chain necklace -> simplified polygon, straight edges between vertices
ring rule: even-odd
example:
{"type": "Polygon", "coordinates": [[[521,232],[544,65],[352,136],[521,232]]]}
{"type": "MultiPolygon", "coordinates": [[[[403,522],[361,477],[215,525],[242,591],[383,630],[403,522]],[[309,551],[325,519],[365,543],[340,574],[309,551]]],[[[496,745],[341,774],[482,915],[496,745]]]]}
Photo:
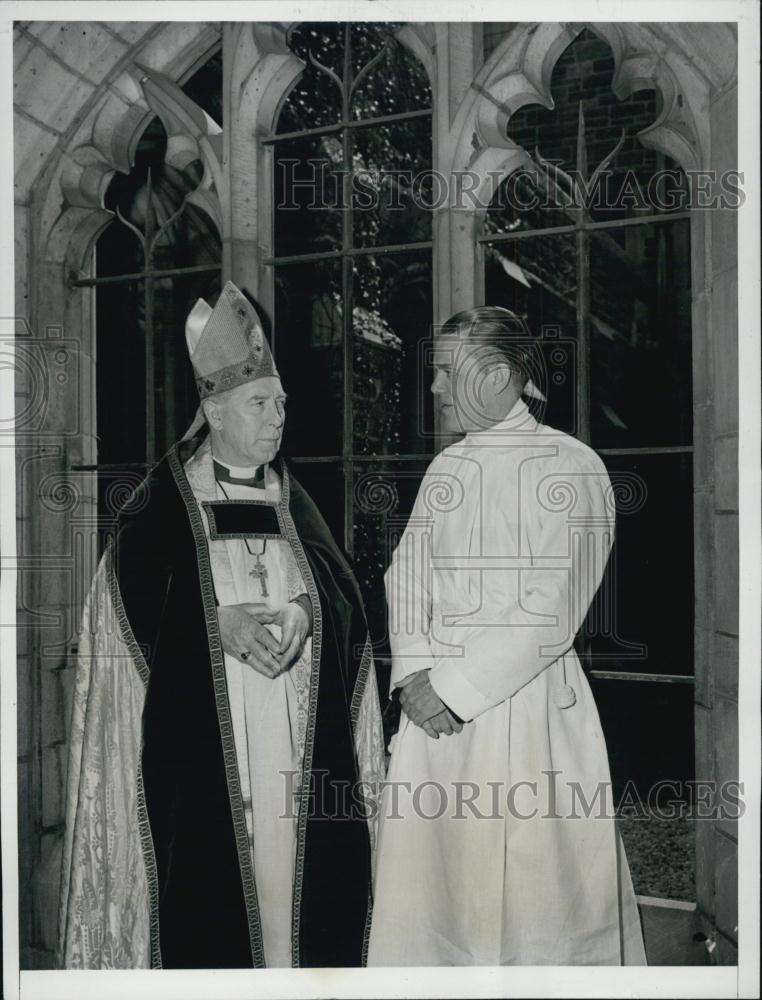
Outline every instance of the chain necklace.
{"type": "MultiPolygon", "coordinates": [[[[267,539],[262,539],[262,548],[261,552],[253,551],[247,538],[242,538],[250,555],[254,558],[255,562],[254,568],[249,571],[249,576],[258,578],[263,598],[269,596],[269,591],[267,586],[268,574],[268,570],[262,560],[267,544],[267,539]]],[[[230,498],[221,482],[217,479],[217,484],[227,499],[230,500],[230,498]]]]}

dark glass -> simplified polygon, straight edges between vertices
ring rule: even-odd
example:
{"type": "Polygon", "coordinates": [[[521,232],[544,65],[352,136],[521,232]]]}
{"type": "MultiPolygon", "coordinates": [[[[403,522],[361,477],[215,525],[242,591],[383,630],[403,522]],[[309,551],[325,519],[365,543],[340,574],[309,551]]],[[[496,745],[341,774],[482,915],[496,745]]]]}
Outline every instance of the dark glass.
{"type": "Polygon", "coordinates": [[[145,255],[138,236],[116,219],[106,228],[98,239],[94,256],[96,277],[110,277],[119,275],[141,273],[145,268],[145,255]]]}
{"type": "Polygon", "coordinates": [[[390,44],[395,44],[394,32],[401,24],[392,22],[380,23],[355,23],[349,25],[351,45],[351,69],[353,80],[357,80],[359,75],[368,67],[373,70],[370,65],[380,54],[384,53],[390,44]]]}
{"type": "Polygon", "coordinates": [[[342,244],[342,208],[346,204],[343,174],[343,153],[340,135],[332,134],[325,136],[313,136],[279,142],[275,145],[274,186],[274,232],[276,257],[341,249],[342,244]]]}
{"type": "Polygon", "coordinates": [[[183,84],[182,90],[219,125],[223,127],[222,74],[222,47],[213,56],[183,84]]]}
{"type": "Polygon", "coordinates": [[[387,699],[391,667],[388,627],[388,613],[384,583],[384,575],[398,540],[405,528],[428,461],[398,461],[392,464],[360,462],[355,464],[353,501],[354,505],[354,567],[363,598],[373,645],[374,659],[381,698],[383,728],[387,743],[399,726],[399,701],[387,699]]]}
{"type": "Polygon", "coordinates": [[[617,825],[622,837],[636,894],[686,901],[695,899],[695,822],[680,815],[681,804],[687,809],[690,804],[690,793],[685,783],[695,779],[693,685],[591,678],[591,683],[601,719],[609,757],[615,804],[621,806],[617,825]],[[648,814],[649,792],[653,803],[662,813],[648,814]],[[659,782],[670,782],[659,795],[656,789],[659,782]],[[651,733],[658,733],[658,739],[650,738],[651,733]],[[674,811],[670,817],[670,802],[674,811]]]}
{"type": "Polygon", "coordinates": [[[354,72],[356,81],[352,99],[352,117],[357,118],[372,118],[430,107],[432,102],[431,87],[424,67],[414,55],[395,39],[392,33],[393,25],[368,24],[354,25],[352,30],[354,72]],[[380,54],[378,61],[370,67],[370,61],[380,54]],[[360,74],[367,65],[369,71],[360,78],[360,74]]]}
{"type": "Polygon", "coordinates": [[[353,396],[354,452],[369,454],[427,454],[432,447],[433,411],[429,372],[422,367],[425,344],[431,335],[432,305],[431,259],[429,253],[401,254],[358,256],[353,259],[354,297],[353,323],[354,337],[354,373],[353,396]]]}
{"type": "Polygon", "coordinates": [[[171,183],[165,183],[164,163],[167,141],[166,131],[157,116],[149,122],[138,143],[132,170],[127,175],[116,172],[108,187],[104,200],[105,207],[120,215],[139,232],[134,231],[117,218],[98,238],[96,264],[98,277],[112,276],[142,271],[146,268],[145,252],[141,242],[149,225],[156,230],[160,224],[156,211],[169,204],[169,215],[180,205],[183,195],[178,198],[171,183]],[[148,197],[148,171],[151,175],[152,197],[149,205],[148,197]]]}
{"type": "Polygon", "coordinates": [[[98,464],[133,463],[145,462],[146,453],[145,317],[144,283],[140,281],[100,286],[95,289],[97,374],[96,393],[98,440],[98,464]]]}
{"type": "Polygon", "coordinates": [[[214,305],[221,291],[220,271],[180,276],[157,278],[154,282],[155,406],[156,414],[155,453],[158,458],[183,436],[191,424],[199,406],[199,398],[185,340],[185,320],[199,297],[214,305]]]}
{"type": "MultiPolygon", "coordinates": [[[[97,276],[108,277],[141,272],[148,267],[153,270],[198,266],[204,264],[219,265],[221,258],[221,243],[218,231],[212,219],[202,210],[187,202],[176,218],[154,240],[150,263],[146,261],[144,248],[137,234],[117,218],[102,234],[97,243],[97,276]]],[[[147,197],[147,189],[145,185],[136,193],[140,211],[133,207],[128,218],[145,237],[146,210],[150,212],[154,233],[182,204],[182,197],[177,202],[166,199],[162,186],[151,191],[150,209],[147,197]]]]}
{"type": "Polygon", "coordinates": [[[277,127],[279,133],[306,130],[342,120],[343,98],[349,100],[352,118],[371,118],[425,108],[431,106],[431,87],[423,66],[394,36],[395,24],[317,22],[301,24],[290,33],[289,43],[292,51],[305,62],[305,70],[294,86],[279,116],[277,127]],[[351,49],[349,61],[352,84],[346,79],[345,62],[347,38],[351,49]]]}
{"type": "Polygon", "coordinates": [[[372,246],[429,241],[431,237],[431,208],[444,194],[433,189],[431,174],[431,118],[425,117],[400,122],[389,125],[354,129],[351,134],[353,146],[353,237],[355,246],[372,246]]]}
{"type": "Polygon", "coordinates": [[[145,356],[147,305],[145,281],[100,286],[96,288],[98,457],[99,464],[137,463],[146,461],[146,391],[153,392],[155,419],[154,453],[157,460],[185,433],[195,416],[199,400],[185,341],[184,329],[186,317],[199,297],[214,304],[220,292],[220,272],[153,278],[153,329],[155,380],[152,386],[145,385],[145,356]]]}
{"type": "Polygon", "coordinates": [[[485,246],[485,305],[506,307],[524,319],[536,344],[534,382],[547,398],[546,402],[528,401],[535,416],[543,422],[568,433],[578,434],[576,385],[578,361],[576,307],[577,285],[576,241],[573,236],[557,235],[519,239],[514,242],[485,246]]]}
{"type": "Polygon", "coordinates": [[[611,680],[591,678],[591,684],[600,716],[608,751],[615,801],[619,800],[628,781],[632,781],[645,802],[649,789],[661,780],[688,781],[694,779],[693,685],[615,679],[611,680]],[[652,738],[654,733],[660,734],[658,739],[652,738]]]}
{"type": "Polygon", "coordinates": [[[551,111],[533,103],[518,110],[508,124],[508,137],[528,153],[531,159],[519,174],[503,182],[487,214],[486,233],[493,233],[540,228],[574,223],[580,216],[573,206],[583,207],[582,217],[596,222],[687,208],[685,176],[673,160],[643,145],[637,134],[655,123],[661,111],[658,90],[639,91],[620,102],[612,89],[615,67],[614,56],[605,42],[586,29],[565,51],[555,66],[551,83],[554,106],[551,111]],[[616,153],[594,185],[591,180],[597,167],[612,153],[616,153]],[[537,156],[562,169],[566,176],[541,165],[537,156]],[[577,185],[570,209],[562,197],[574,192],[573,180],[577,185]]]}
{"type": "Polygon", "coordinates": [[[617,504],[616,539],[601,586],[588,615],[580,645],[585,662],[594,669],[689,675],[693,673],[694,594],[693,579],[692,459],[688,454],[604,456],[617,504]]]}
{"type": "Polygon", "coordinates": [[[139,142],[133,168],[128,175],[116,173],[106,193],[105,206],[119,215],[98,240],[97,271],[99,277],[135,273],[148,267],[155,269],[193,266],[204,263],[219,264],[221,257],[221,243],[215,224],[205,212],[184,200],[199,187],[202,177],[202,164],[196,160],[180,171],[165,162],[167,137],[160,120],[156,118],[149,123],[139,142]],[[150,260],[146,261],[146,251],[150,251],[150,260]]]}
{"type": "Polygon", "coordinates": [[[484,230],[487,235],[504,235],[519,231],[531,231],[545,228],[574,225],[574,215],[557,206],[541,185],[530,163],[516,170],[501,183],[492,199],[485,217],[484,230]]]}
{"type": "Polygon", "coordinates": [[[291,456],[341,455],[343,427],[343,319],[341,265],[337,261],[275,267],[274,353],[276,361],[288,398],[283,446],[285,454],[291,456]]]}
{"type": "Polygon", "coordinates": [[[399,461],[392,463],[356,462],[354,474],[354,568],[363,595],[375,652],[379,656],[389,656],[387,613],[383,576],[390,563],[392,554],[406,525],[424,473],[429,463],[428,459],[412,461],[399,461]]]}
{"type": "Polygon", "coordinates": [[[311,129],[321,125],[338,123],[342,116],[342,104],[341,89],[326,70],[320,68],[311,61],[310,56],[324,67],[328,68],[341,79],[343,74],[344,24],[332,22],[304,22],[289,33],[289,47],[305,64],[304,71],[291,90],[278,118],[277,132],[282,133],[311,129]]]}
{"type": "Polygon", "coordinates": [[[329,528],[338,546],[345,551],[344,529],[344,480],[341,463],[335,462],[305,462],[291,461],[286,459],[289,468],[295,478],[311,497],[329,528]]]}
{"type": "Polygon", "coordinates": [[[591,297],[591,430],[594,447],[645,447],[687,445],[692,443],[691,285],[690,274],[690,233],[688,220],[591,233],[590,254],[591,297]]]}
{"type": "Polygon", "coordinates": [[[204,211],[192,204],[186,204],[175,221],[170,224],[156,243],[152,258],[152,266],[154,270],[197,266],[206,264],[219,266],[222,255],[222,248],[219,233],[213,221],[204,211]]]}

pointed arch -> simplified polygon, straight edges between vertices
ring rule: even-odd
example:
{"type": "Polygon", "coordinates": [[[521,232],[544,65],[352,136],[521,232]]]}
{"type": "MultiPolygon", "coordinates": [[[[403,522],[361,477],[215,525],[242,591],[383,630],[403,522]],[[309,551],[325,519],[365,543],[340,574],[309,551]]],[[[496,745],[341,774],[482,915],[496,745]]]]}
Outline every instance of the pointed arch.
{"type": "Polygon", "coordinates": [[[641,143],[672,157],[686,170],[700,166],[709,154],[708,127],[700,110],[713,83],[654,31],[653,26],[622,23],[545,22],[515,25],[480,68],[452,123],[449,163],[445,164],[449,172],[469,170],[478,177],[473,202],[482,206],[488,204],[500,182],[522,163],[526,155],[507,137],[508,122],[520,108],[535,103],[552,110],[551,79],[556,62],[585,27],[603,39],[611,50],[615,61],[614,92],[621,101],[640,89],[655,89],[661,95],[662,109],[657,120],[637,135],[641,143]]]}
{"type": "Polygon", "coordinates": [[[37,227],[38,246],[45,248],[45,260],[52,262],[65,262],[67,271],[79,274],[86,268],[94,241],[111,219],[105,213],[103,196],[115,172],[129,173],[139,140],[148,122],[158,111],[151,103],[141,81],[163,79],[180,91],[176,81],[182,80],[219,45],[219,36],[208,24],[198,23],[191,34],[173,38],[170,29],[160,40],[156,32],[150,32],[114,68],[112,77],[83,110],[81,122],[67,141],[63,139],[52,153],[36,185],[35,200],[40,206],[37,227]]]}

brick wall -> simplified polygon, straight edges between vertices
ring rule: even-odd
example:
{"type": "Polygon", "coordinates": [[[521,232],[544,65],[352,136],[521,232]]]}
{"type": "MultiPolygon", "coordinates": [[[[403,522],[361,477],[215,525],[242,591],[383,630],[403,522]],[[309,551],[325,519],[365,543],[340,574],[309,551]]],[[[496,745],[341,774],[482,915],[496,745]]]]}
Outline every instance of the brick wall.
{"type": "Polygon", "coordinates": [[[550,110],[537,105],[528,105],[518,110],[511,119],[508,130],[509,137],[533,155],[536,147],[542,155],[561,162],[566,171],[576,166],[579,106],[584,113],[588,174],[612,149],[625,129],[625,142],[611,169],[618,171],[631,170],[645,180],[657,169],[661,159],[659,154],[643,145],[636,137],[637,133],[651,125],[657,119],[660,100],[655,90],[642,90],[622,102],[614,95],[612,88],[615,65],[613,55],[606,43],[588,31],[584,31],[566,50],[557,62],[552,75],[551,92],[556,107],[550,110]]]}

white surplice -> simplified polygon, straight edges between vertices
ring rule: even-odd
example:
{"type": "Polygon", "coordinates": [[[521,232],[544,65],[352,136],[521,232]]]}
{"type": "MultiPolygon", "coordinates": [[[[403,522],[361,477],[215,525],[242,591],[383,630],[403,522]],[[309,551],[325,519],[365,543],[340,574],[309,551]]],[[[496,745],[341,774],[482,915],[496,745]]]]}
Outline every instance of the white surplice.
{"type": "Polygon", "coordinates": [[[597,455],[580,441],[536,422],[521,400],[504,420],[487,431],[471,433],[436,457],[425,474],[409,521],[386,575],[393,660],[391,688],[416,671],[429,668],[431,684],[444,703],[466,722],[461,733],[433,739],[402,715],[382,801],[369,965],[643,964],[646,957],[629,870],[614,822],[607,754],[596,705],[572,644],[600,582],[613,539],[615,505],[605,468],[597,455]]]}
{"type": "MultiPolygon", "coordinates": [[[[225,671],[247,827],[251,844],[266,963],[268,967],[291,967],[292,905],[296,835],[296,810],[292,792],[302,759],[307,722],[312,640],[308,638],[298,659],[290,669],[271,680],[252,667],[225,653],[225,671]]],[[[209,540],[209,552],[216,597],[220,606],[263,602],[277,609],[307,591],[290,545],[284,540],[250,539],[209,540]],[[256,571],[256,552],[265,568],[268,596],[264,594],[256,571]]],[[[186,466],[187,476],[202,512],[208,538],[209,526],[202,503],[206,500],[240,500],[278,502],[281,482],[273,469],[266,467],[265,489],[213,480],[207,450],[203,445],[186,466]]],[[[257,469],[228,468],[234,478],[252,477],[257,469]]],[[[280,626],[268,625],[270,632],[280,640],[280,626]]]]}

